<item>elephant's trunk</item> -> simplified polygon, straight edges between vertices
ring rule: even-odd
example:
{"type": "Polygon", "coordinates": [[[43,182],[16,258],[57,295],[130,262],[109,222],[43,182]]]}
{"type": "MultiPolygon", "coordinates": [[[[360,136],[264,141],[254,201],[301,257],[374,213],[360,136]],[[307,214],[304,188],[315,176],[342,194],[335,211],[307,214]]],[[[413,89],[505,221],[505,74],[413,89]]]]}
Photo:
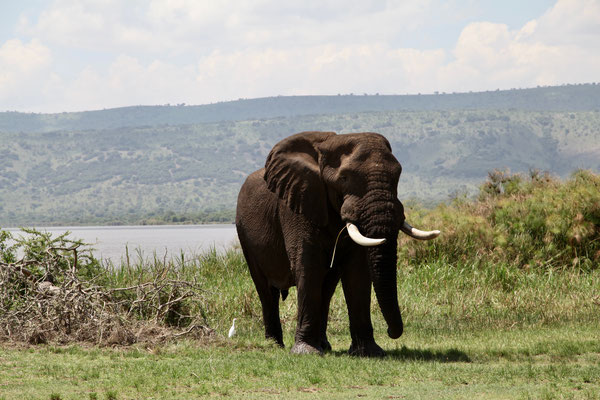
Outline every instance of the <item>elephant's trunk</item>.
{"type": "Polygon", "coordinates": [[[347,226],[350,236],[357,244],[368,247],[372,247],[369,252],[369,262],[371,266],[371,275],[378,301],[385,319],[388,324],[388,335],[392,338],[397,338],[402,334],[403,328],[402,320],[397,301],[396,274],[397,253],[396,244],[397,242],[395,234],[390,240],[384,239],[374,239],[362,236],[354,224],[348,223],[347,226]],[[388,244],[387,248],[383,246],[386,242],[388,244]]]}
{"type": "Polygon", "coordinates": [[[385,319],[388,324],[388,335],[392,338],[397,338],[402,334],[403,328],[402,320],[397,301],[396,274],[397,252],[396,246],[397,240],[394,234],[390,241],[385,238],[381,239],[374,239],[362,236],[354,224],[348,223],[347,226],[350,236],[357,244],[371,248],[369,251],[369,262],[371,266],[371,275],[377,298],[381,309],[385,319]],[[383,246],[386,242],[388,246],[383,246]]]}
{"type": "Polygon", "coordinates": [[[388,326],[388,336],[394,339],[400,337],[403,331],[403,324],[399,308],[397,296],[397,239],[399,228],[396,219],[395,196],[384,188],[377,187],[377,183],[371,189],[365,199],[367,205],[364,216],[364,228],[368,237],[375,238],[386,238],[385,242],[375,247],[368,247],[368,257],[373,285],[380,308],[388,326]]]}
{"type": "Polygon", "coordinates": [[[389,238],[385,243],[377,247],[368,248],[369,259],[371,266],[371,276],[377,300],[388,327],[388,336],[394,339],[400,337],[403,331],[403,324],[397,298],[397,278],[396,274],[397,256],[397,237],[389,238]]]}

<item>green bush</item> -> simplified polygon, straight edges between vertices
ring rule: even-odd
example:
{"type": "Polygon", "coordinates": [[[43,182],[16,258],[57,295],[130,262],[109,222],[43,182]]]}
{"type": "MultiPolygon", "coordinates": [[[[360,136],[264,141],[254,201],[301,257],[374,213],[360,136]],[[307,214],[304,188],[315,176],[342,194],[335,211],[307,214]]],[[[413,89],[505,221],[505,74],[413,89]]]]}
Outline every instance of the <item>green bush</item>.
{"type": "Polygon", "coordinates": [[[455,199],[450,205],[441,205],[429,212],[416,208],[407,212],[410,220],[416,225],[427,227],[440,227],[442,235],[434,241],[418,242],[405,237],[400,238],[401,262],[411,264],[442,259],[451,262],[470,260],[510,263],[522,267],[560,268],[573,267],[585,270],[597,268],[600,262],[600,175],[579,169],[566,181],[562,182],[538,171],[531,171],[528,176],[514,175],[500,171],[491,171],[487,182],[482,185],[478,199],[473,201],[462,198],[455,199]]]}
{"type": "Polygon", "coordinates": [[[103,271],[100,262],[92,254],[92,249],[80,240],[70,238],[70,232],[68,231],[54,238],[50,232],[42,232],[32,228],[22,228],[23,236],[15,237],[8,232],[0,230],[0,262],[13,263],[17,262],[17,254],[22,254],[22,261],[33,275],[33,279],[40,280],[48,279],[60,281],[65,270],[73,268],[80,279],[90,280],[95,278],[103,271]]]}
{"type": "Polygon", "coordinates": [[[9,231],[4,231],[0,229],[0,262],[8,263],[15,262],[16,260],[15,246],[9,244],[9,241],[12,240],[12,236],[9,231]]]}

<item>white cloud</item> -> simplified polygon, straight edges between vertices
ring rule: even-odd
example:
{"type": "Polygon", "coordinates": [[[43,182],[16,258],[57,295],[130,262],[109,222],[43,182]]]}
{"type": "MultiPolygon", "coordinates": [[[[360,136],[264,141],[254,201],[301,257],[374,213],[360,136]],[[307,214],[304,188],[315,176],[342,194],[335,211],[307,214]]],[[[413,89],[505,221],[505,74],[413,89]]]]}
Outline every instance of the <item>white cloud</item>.
{"type": "Polygon", "coordinates": [[[567,83],[594,82],[600,80],[600,2],[587,0],[561,0],[539,18],[528,22],[520,29],[511,32],[507,25],[487,22],[472,23],[466,26],[461,33],[453,53],[455,59],[446,65],[439,66],[439,89],[457,91],[517,87],[526,87],[567,83]]]}
{"type": "Polygon", "coordinates": [[[72,80],[62,80],[55,76],[45,87],[46,111],[82,110],[142,104],[186,103],[199,104],[233,99],[281,95],[353,93],[361,94],[365,92],[396,93],[391,81],[405,92],[421,90],[415,82],[426,80],[443,60],[445,54],[440,50],[425,51],[394,49],[380,45],[360,45],[341,47],[327,45],[308,48],[274,49],[252,49],[234,52],[215,52],[202,58],[195,64],[180,66],[157,59],[146,64],[134,57],[123,55],[118,56],[105,71],[91,66],[86,67],[72,80]]]}
{"type": "Polygon", "coordinates": [[[34,39],[27,43],[23,43],[18,39],[11,39],[2,44],[0,48],[0,104],[13,104],[17,107],[37,98],[41,97],[44,83],[44,77],[49,75],[48,69],[51,63],[52,59],[51,51],[38,40],[34,39]]]}
{"type": "Polygon", "coordinates": [[[208,89],[208,93],[218,93],[220,97],[215,100],[222,100],[243,97],[257,97],[281,94],[323,94],[376,92],[387,93],[397,93],[399,87],[406,91],[414,89],[413,80],[427,79],[427,75],[433,73],[433,66],[442,62],[444,55],[442,51],[421,51],[410,49],[397,50],[377,44],[373,45],[336,46],[328,45],[305,48],[255,50],[225,54],[220,52],[216,52],[204,58],[198,65],[198,81],[199,87],[208,89]]]}
{"type": "Polygon", "coordinates": [[[39,40],[33,39],[28,43],[24,43],[17,39],[12,39],[4,43],[0,49],[0,64],[3,72],[11,72],[20,71],[23,73],[28,73],[45,67],[49,64],[51,57],[50,51],[47,47],[43,46],[39,40]]]}
{"type": "Polygon", "coordinates": [[[535,30],[531,36],[530,40],[542,42],[556,46],[570,46],[580,48],[598,49],[600,46],[600,1],[596,0],[559,0],[554,6],[538,19],[538,23],[535,30]]]}
{"type": "Polygon", "coordinates": [[[133,3],[114,0],[101,1],[89,0],[55,0],[35,21],[21,20],[20,31],[34,37],[42,37],[49,43],[98,50],[109,50],[123,53],[160,55],[190,52],[204,56],[216,48],[233,52],[252,46],[287,48],[290,44],[312,46],[331,43],[350,44],[360,41],[364,43],[384,40],[414,28],[425,19],[431,6],[428,1],[408,1],[372,2],[364,1],[318,0],[298,3],[273,0],[227,0],[216,2],[188,0],[153,0],[148,3],[133,3]]]}
{"type": "Polygon", "coordinates": [[[37,21],[33,23],[28,19],[21,19],[19,31],[35,37],[42,37],[47,43],[57,43],[64,46],[73,46],[78,47],[97,46],[99,41],[99,33],[107,34],[112,14],[109,3],[99,4],[93,1],[79,1],[57,0],[48,8],[41,12],[37,21]]]}
{"type": "Polygon", "coordinates": [[[482,21],[466,24],[451,48],[416,49],[403,44],[403,37],[426,28],[429,14],[441,5],[433,1],[398,1],[380,2],[329,0],[314,0],[296,4],[271,0],[228,0],[220,2],[185,0],[154,0],[148,3],[113,0],[56,0],[34,20],[21,19],[20,30],[30,41],[7,40],[0,49],[0,109],[13,109],[53,111],[78,110],[141,104],[187,103],[196,104],[233,99],[292,94],[387,93],[448,92],[596,81],[600,79],[600,2],[596,0],[560,0],[543,14],[513,30],[507,24],[482,21]]]}
{"type": "Polygon", "coordinates": [[[97,71],[92,67],[88,67],[81,72],[73,82],[66,83],[61,92],[66,104],[77,104],[77,110],[93,109],[144,104],[147,105],[182,102],[186,102],[197,88],[195,81],[195,71],[188,67],[180,67],[158,60],[154,61],[147,65],[143,65],[138,59],[129,56],[121,55],[110,65],[107,71],[97,71]]]}

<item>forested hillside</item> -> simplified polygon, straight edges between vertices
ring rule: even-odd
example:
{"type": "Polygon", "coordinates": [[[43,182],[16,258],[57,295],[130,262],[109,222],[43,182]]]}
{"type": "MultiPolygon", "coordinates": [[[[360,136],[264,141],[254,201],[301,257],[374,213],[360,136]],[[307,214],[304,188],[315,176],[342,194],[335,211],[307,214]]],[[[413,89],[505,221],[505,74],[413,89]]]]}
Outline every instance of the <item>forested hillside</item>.
{"type": "Polygon", "coordinates": [[[581,84],[555,87],[544,87],[470,93],[447,93],[404,95],[369,95],[361,94],[329,96],[297,96],[248,99],[204,105],[192,106],[183,105],[137,106],[104,110],[51,114],[29,114],[13,112],[0,112],[0,131],[19,132],[47,132],[59,130],[94,130],[141,126],[196,124],[226,121],[237,121],[283,117],[380,111],[475,110],[577,111],[600,110],[600,84],[581,84]]]}
{"type": "MultiPolygon", "coordinates": [[[[306,130],[326,130],[341,133],[367,131],[380,132],[388,138],[395,154],[404,167],[398,192],[403,200],[413,198],[433,202],[442,201],[457,193],[473,193],[490,170],[508,168],[513,172],[526,172],[535,167],[563,177],[578,168],[600,169],[600,107],[576,111],[536,111],[504,107],[488,108],[469,110],[451,109],[409,111],[393,110],[320,114],[201,123],[176,123],[114,128],[46,130],[4,129],[0,132],[0,226],[59,224],[106,224],[219,221],[231,221],[239,187],[249,173],[261,167],[272,145],[290,134],[306,130]]],[[[559,92],[564,89],[598,90],[599,85],[553,88],[559,92]]],[[[587,99],[590,104],[600,99],[600,93],[587,99]]],[[[126,113],[126,109],[108,111],[126,113]]],[[[61,116],[41,115],[46,118],[61,116]]]]}

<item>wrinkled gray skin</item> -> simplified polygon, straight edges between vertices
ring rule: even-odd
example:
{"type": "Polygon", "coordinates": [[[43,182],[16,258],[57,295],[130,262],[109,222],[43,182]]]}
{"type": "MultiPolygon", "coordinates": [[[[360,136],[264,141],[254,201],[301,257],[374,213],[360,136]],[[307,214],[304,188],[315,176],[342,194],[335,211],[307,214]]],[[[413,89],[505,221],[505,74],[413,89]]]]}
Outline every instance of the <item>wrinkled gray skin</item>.
{"type": "Polygon", "coordinates": [[[304,132],[288,137],[275,145],[268,157],[264,168],[250,175],[239,192],[236,221],[239,239],[262,305],[266,336],[283,346],[282,332],[279,314],[279,297],[285,299],[288,287],[297,286],[298,300],[298,318],[293,353],[321,353],[331,348],[326,335],[329,305],[337,283],[341,279],[348,310],[352,342],[348,353],[361,356],[384,356],[384,351],[375,343],[370,315],[371,282],[387,325],[389,338],[399,338],[404,330],[397,299],[396,271],[397,259],[397,235],[405,218],[403,207],[397,198],[397,187],[402,167],[392,154],[389,142],[381,135],[374,133],[361,133],[340,135],[330,132],[304,132]],[[362,247],[353,242],[345,230],[340,237],[333,267],[330,263],[337,235],[347,222],[355,224],[363,235],[373,238],[387,238],[386,244],[375,247],[362,247]]]}

